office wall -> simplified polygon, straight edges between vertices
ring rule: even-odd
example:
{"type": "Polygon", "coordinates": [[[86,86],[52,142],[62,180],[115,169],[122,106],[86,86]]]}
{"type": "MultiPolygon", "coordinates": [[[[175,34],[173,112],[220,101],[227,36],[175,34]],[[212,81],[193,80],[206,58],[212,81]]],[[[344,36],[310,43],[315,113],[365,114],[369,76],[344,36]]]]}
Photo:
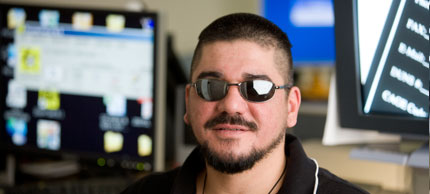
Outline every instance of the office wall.
{"type": "MultiPolygon", "coordinates": [[[[160,12],[164,17],[165,25],[165,29],[174,36],[174,47],[182,61],[188,62],[197,43],[197,38],[200,31],[212,21],[217,18],[228,13],[241,12],[260,13],[260,0],[186,0],[182,1],[176,0],[0,0],[0,2],[5,2],[29,4],[44,5],[50,5],[72,7],[78,7],[104,9],[137,10],[142,8],[160,12]]],[[[184,64],[186,69],[190,64],[184,64]]]]}

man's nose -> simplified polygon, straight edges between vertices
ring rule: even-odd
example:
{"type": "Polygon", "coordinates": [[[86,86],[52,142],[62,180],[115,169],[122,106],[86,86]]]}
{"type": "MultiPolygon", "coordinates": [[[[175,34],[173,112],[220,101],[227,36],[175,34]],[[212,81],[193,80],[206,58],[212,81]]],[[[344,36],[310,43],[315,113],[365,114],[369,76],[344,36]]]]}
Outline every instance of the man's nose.
{"type": "Polygon", "coordinates": [[[230,85],[227,92],[226,96],[218,102],[217,109],[222,112],[226,112],[229,114],[242,114],[246,111],[247,107],[247,102],[242,96],[239,91],[239,86],[235,85],[230,85]]]}

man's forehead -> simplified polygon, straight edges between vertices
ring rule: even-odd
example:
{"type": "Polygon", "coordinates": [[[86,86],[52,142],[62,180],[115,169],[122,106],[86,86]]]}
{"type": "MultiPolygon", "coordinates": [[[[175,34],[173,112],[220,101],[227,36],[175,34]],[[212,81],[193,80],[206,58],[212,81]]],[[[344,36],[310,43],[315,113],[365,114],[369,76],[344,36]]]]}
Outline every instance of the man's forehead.
{"type": "MultiPolygon", "coordinates": [[[[269,65],[269,60],[265,60],[264,63],[254,65],[253,61],[248,62],[249,67],[242,72],[235,72],[236,74],[240,74],[243,80],[250,80],[259,79],[272,81],[274,76],[266,70],[270,69],[270,67],[273,67],[275,72],[282,77],[284,77],[285,70],[283,69],[282,65],[276,63],[280,62],[279,58],[280,52],[277,48],[271,47],[263,46],[254,41],[237,39],[232,41],[216,41],[208,43],[203,44],[200,51],[198,58],[195,62],[194,66],[191,73],[191,77],[192,81],[203,78],[207,77],[218,78],[224,78],[223,69],[218,69],[212,64],[217,58],[217,54],[213,55],[213,51],[227,44],[241,43],[258,45],[263,52],[271,50],[275,52],[270,52],[273,60],[273,66],[269,65]]],[[[222,50],[218,50],[219,54],[225,53],[227,51],[222,50]]]]}
{"type": "MultiPolygon", "coordinates": [[[[276,49],[273,47],[264,46],[253,41],[248,40],[236,39],[237,40],[228,41],[220,40],[203,44],[200,49],[200,53],[196,62],[196,69],[198,66],[205,65],[215,63],[220,60],[224,60],[226,59],[231,60],[235,59],[246,60],[250,60],[261,61],[261,57],[267,57],[263,60],[266,64],[274,60],[276,49]]],[[[223,61],[224,64],[230,64],[230,61],[223,61]]],[[[253,64],[252,62],[248,64],[253,64]]]]}
{"type": "MultiPolygon", "coordinates": [[[[241,78],[244,80],[257,80],[255,79],[261,80],[265,80],[272,81],[270,77],[268,75],[260,73],[251,73],[245,72],[241,74],[241,78]]],[[[210,78],[224,79],[225,77],[225,76],[222,72],[216,71],[202,71],[204,72],[200,72],[197,76],[197,79],[210,78]]]]}

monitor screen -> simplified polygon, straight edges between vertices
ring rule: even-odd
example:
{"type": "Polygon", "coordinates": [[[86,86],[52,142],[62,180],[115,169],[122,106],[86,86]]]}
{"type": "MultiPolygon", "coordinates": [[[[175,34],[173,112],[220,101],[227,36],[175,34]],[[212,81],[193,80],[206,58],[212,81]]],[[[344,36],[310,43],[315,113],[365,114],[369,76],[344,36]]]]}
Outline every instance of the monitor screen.
{"type": "Polygon", "coordinates": [[[428,20],[429,6],[428,1],[394,0],[390,1],[342,0],[334,0],[335,20],[336,54],[336,70],[339,106],[340,123],[342,127],[377,130],[381,132],[428,136],[429,132],[429,56],[430,46],[429,42],[430,20],[428,20]]]}
{"type": "Polygon", "coordinates": [[[156,54],[157,40],[156,33],[158,26],[157,15],[152,13],[77,9],[3,4],[0,7],[1,57],[0,104],[1,116],[0,141],[3,147],[28,151],[42,151],[56,153],[70,153],[84,157],[136,161],[132,168],[149,171],[153,169],[154,158],[155,114],[156,54]]]}
{"type": "Polygon", "coordinates": [[[334,21],[332,0],[263,0],[263,15],[281,28],[285,32],[286,32],[293,46],[291,50],[292,51],[293,61],[296,66],[311,65],[311,66],[330,65],[334,64],[335,59],[334,26],[334,21]]]}

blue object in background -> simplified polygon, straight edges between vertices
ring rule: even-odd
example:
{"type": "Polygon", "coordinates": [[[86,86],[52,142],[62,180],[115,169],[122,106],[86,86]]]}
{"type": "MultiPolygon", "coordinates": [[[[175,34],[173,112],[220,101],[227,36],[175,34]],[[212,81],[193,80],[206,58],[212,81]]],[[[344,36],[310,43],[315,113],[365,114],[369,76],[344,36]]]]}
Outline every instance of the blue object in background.
{"type": "Polygon", "coordinates": [[[293,61],[297,66],[306,65],[333,65],[335,61],[334,23],[333,5],[332,0],[263,0],[263,16],[276,24],[285,32],[286,32],[293,46],[292,49],[293,61]]]}

